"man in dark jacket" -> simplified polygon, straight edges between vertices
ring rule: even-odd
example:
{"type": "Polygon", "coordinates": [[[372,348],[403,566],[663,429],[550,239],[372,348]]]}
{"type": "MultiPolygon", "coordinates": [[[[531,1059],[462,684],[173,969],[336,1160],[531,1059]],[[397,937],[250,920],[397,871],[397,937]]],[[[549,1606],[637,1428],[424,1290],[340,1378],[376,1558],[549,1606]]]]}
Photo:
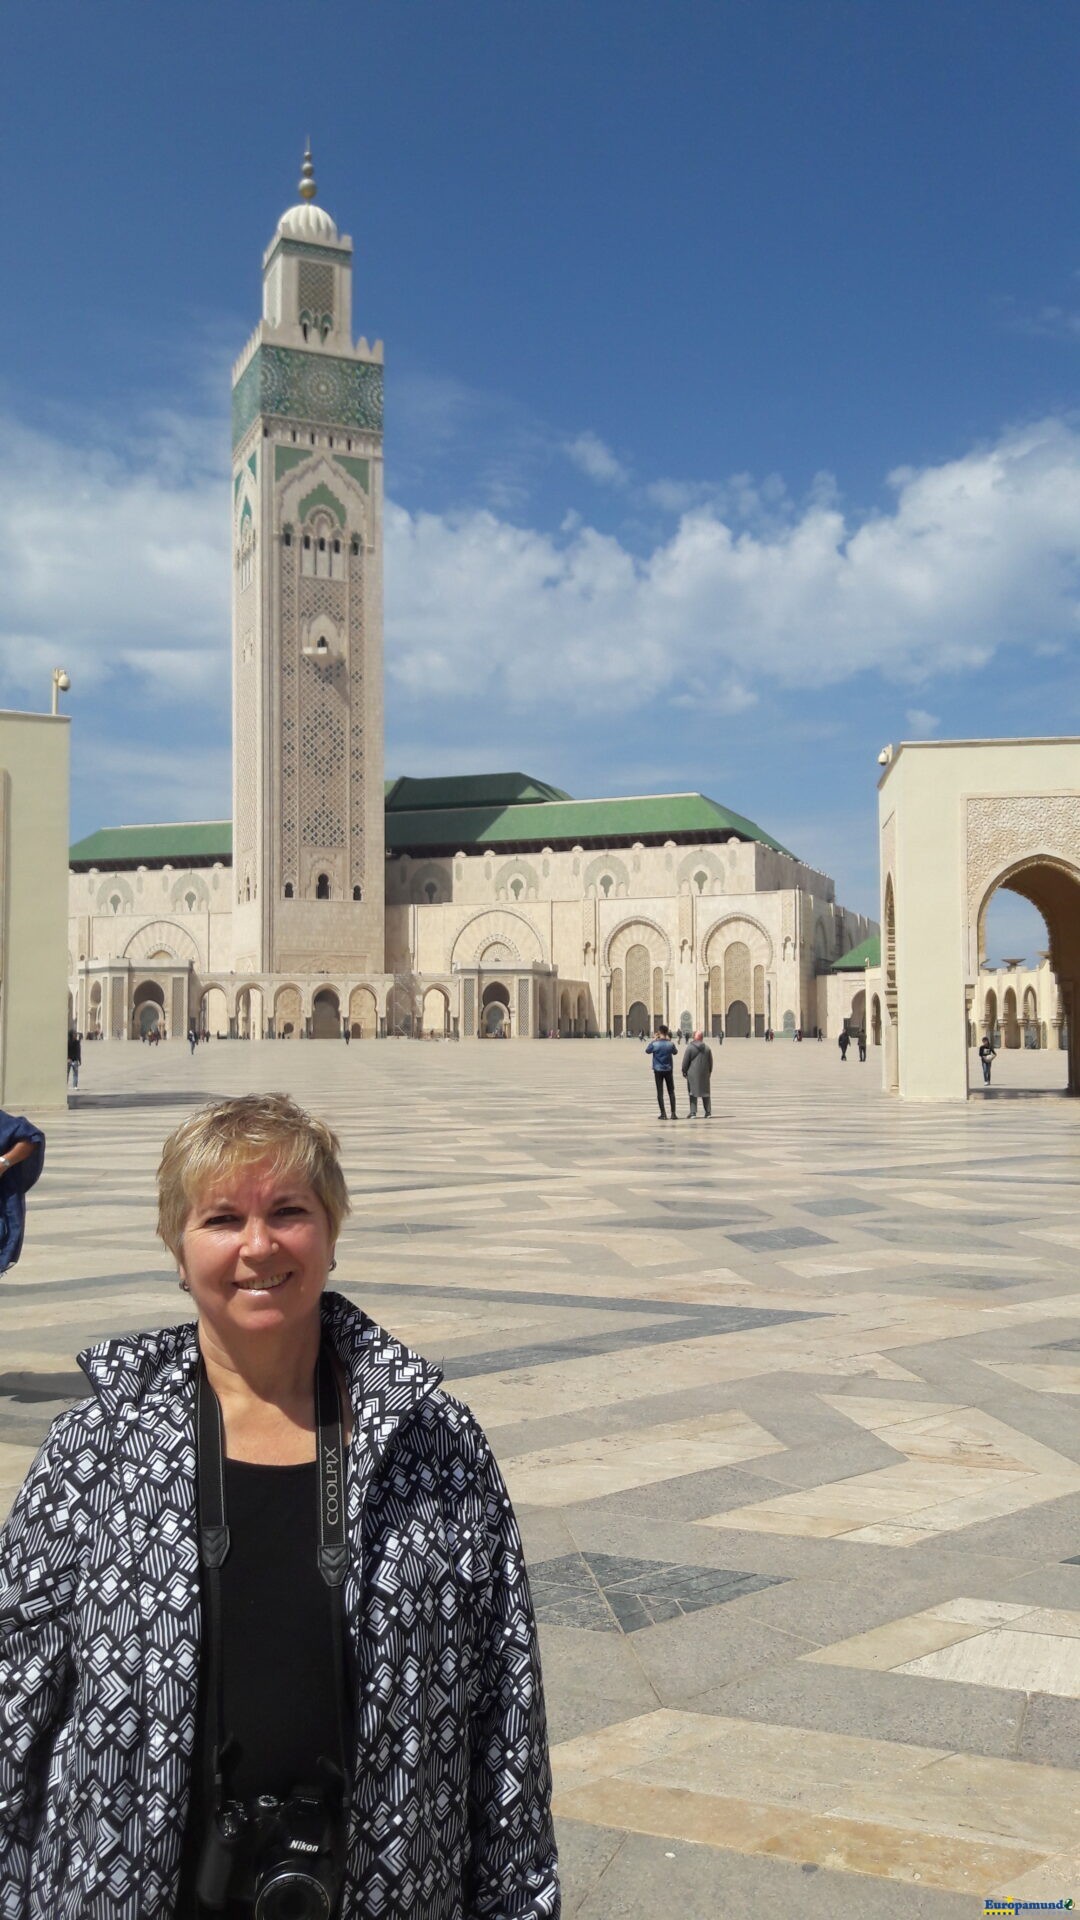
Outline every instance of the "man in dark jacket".
{"type": "Polygon", "coordinates": [[[667,1087],[671,1118],[678,1118],[675,1103],[673,1065],[676,1050],[668,1026],[658,1025],[654,1036],[646,1048],[646,1053],[652,1056],[655,1088],[659,1107],[660,1120],[666,1119],[664,1103],[664,1088],[667,1087]]]}
{"type": "Polygon", "coordinates": [[[697,1031],[683,1052],[681,1071],[686,1080],[689,1099],[689,1118],[696,1118],[698,1098],[702,1100],[705,1118],[711,1117],[711,1075],[713,1067],[712,1049],[705,1043],[703,1031],[697,1031]]]}

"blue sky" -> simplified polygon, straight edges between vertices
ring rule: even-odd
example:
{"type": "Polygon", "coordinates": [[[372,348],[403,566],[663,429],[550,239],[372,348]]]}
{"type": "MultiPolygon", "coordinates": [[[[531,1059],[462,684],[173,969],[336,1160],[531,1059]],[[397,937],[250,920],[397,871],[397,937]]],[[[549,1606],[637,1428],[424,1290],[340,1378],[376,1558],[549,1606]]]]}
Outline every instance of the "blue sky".
{"type": "MultiPolygon", "coordinates": [[[[73,673],[74,833],[119,820],[214,816],[228,812],[227,370],[258,317],[260,253],[294,192],[304,135],[313,137],[321,199],[356,243],[355,327],[387,348],[387,766],[396,773],[520,766],[580,794],[703,788],[834,874],[841,899],[876,912],[876,752],[887,739],[1080,731],[1076,654],[1080,549],[1080,15],[1072,4],[949,0],[651,0],[336,0],[164,6],[38,2],[7,17],[4,176],[8,296],[0,305],[0,670],[4,705],[44,705],[55,659],[73,673]]],[[[991,928],[991,957],[1043,943],[1020,906],[991,928]]]]}

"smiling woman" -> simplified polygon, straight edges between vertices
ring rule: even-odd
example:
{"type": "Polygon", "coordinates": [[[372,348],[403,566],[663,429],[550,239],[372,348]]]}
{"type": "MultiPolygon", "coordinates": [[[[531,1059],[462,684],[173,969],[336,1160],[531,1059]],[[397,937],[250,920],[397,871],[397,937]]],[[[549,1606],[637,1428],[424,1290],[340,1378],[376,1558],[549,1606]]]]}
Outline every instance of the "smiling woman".
{"type": "Polygon", "coordinates": [[[193,1920],[206,1913],[314,1914],[356,1920],[388,1902],[401,1920],[475,1920],[498,1911],[522,1920],[556,1920],[559,1910],[544,1707],[534,1622],[517,1525],[487,1441],[467,1410],[440,1391],[438,1372],[325,1287],[349,1201],[334,1134],[283,1094],[223,1101],[194,1114],[166,1140],[159,1171],[159,1229],[197,1311],[197,1322],[103,1343],[79,1356],[95,1396],[56,1421],[0,1537],[0,1869],[12,1920],[81,1920],[121,1888],[125,1912],[193,1920]]]}

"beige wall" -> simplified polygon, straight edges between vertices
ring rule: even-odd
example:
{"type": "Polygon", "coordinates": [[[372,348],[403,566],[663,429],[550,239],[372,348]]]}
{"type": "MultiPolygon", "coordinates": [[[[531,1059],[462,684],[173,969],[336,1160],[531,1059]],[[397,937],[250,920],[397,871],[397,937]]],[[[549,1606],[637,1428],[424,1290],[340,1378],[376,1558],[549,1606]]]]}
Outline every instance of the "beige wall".
{"type": "Polygon", "coordinates": [[[66,1105],[66,995],[64,931],[68,907],[69,721],[64,717],[0,711],[0,894],[0,1102],[6,1110],[25,1113],[31,1118],[66,1105]]]}
{"type": "Polygon", "coordinates": [[[1060,739],[904,744],[894,752],[879,785],[882,903],[882,967],[884,995],[894,1019],[886,1034],[884,1085],[906,1097],[925,1100],[962,1099],[968,1095],[966,1001],[978,989],[982,922],[991,893],[1004,881],[1039,907],[1048,921],[1052,960],[1071,1030],[1070,1091],[1080,1091],[1077,1017],[1080,1013],[1080,740],[1060,739]],[[894,900],[895,935],[890,939],[888,897],[894,900]]]}
{"type": "MultiPolygon", "coordinates": [[[[287,979],[297,986],[309,1012],[308,981],[332,985],[346,1003],[354,984],[367,978],[383,1003],[389,974],[414,971],[430,983],[466,969],[549,970],[587,994],[587,1031],[607,1030],[609,986],[631,943],[645,945],[664,978],[663,1012],[674,1026],[687,1013],[694,1027],[706,1023],[706,996],[720,976],[722,1015],[739,990],[728,977],[728,949],[734,941],[749,949],[751,997],[762,971],[762,1013],[780,1031],[786,1014],[807,1030],[817,1023],[823,1000],[823,969],[874,930],[868,919],[837,906],[830,878],[755,843],[732,842],[705,845],[553,850],[509,858],[485,853],[415,860],[405,855],[385,862],[386,938],[385,973],[351,945],[347,929],[324,952],[321,978],[302,966],[270,976],[245,965],[230,910],[234,885],[228,868],[72,875],[71,974],[79,984],[80,1025],[87,1026],[93,969],[115,958],[135,967],[128,983],[134,992],[140,969],[153,978],[152,954],[163,949],[193,970],[196,997],[208,976],[235,975],[223,981],[229,1013],[245,976],[262,980],[269,1014],[278,984],[287,979]]],[[[287,904],[327,935],[336,904],[298,900],[287,904]]],[[[557,1015],[537,1002],[533,1024],[551,1024],[557,1015]]],[[[455,987],[452,1012],[458,1015],[460,996],[455,987]]]]}

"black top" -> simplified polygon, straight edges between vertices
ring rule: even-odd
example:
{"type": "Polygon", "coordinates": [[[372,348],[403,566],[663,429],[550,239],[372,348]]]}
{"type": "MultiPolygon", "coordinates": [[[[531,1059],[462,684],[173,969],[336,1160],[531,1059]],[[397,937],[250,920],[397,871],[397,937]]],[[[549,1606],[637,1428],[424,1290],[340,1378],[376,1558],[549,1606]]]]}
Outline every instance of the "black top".
{"type": "MultiPolygon", "coordinates": [[[[285,1798],[296,1785],[320,1785],[319,1757],[339,1763],[339,1740],[334,1693],[336,1679],[332,1632],[332,1607],[341,1601],[322,1580],[317,1564],[318,1516],[317,1462],[273,1467],[227,1459],[225,1463],[230,1549],[221,1570],[222,1643],[226,1731],[235,1743],[225,1783],[227,1797],[249,1801],[263,1793],[285,1798]]],[[[186,1891],[199,1854],[212,1791],[210,1702],[206,1699],[207,1651],[204,1603],[202,1678],[184,1881],[186,1891]]]]}

